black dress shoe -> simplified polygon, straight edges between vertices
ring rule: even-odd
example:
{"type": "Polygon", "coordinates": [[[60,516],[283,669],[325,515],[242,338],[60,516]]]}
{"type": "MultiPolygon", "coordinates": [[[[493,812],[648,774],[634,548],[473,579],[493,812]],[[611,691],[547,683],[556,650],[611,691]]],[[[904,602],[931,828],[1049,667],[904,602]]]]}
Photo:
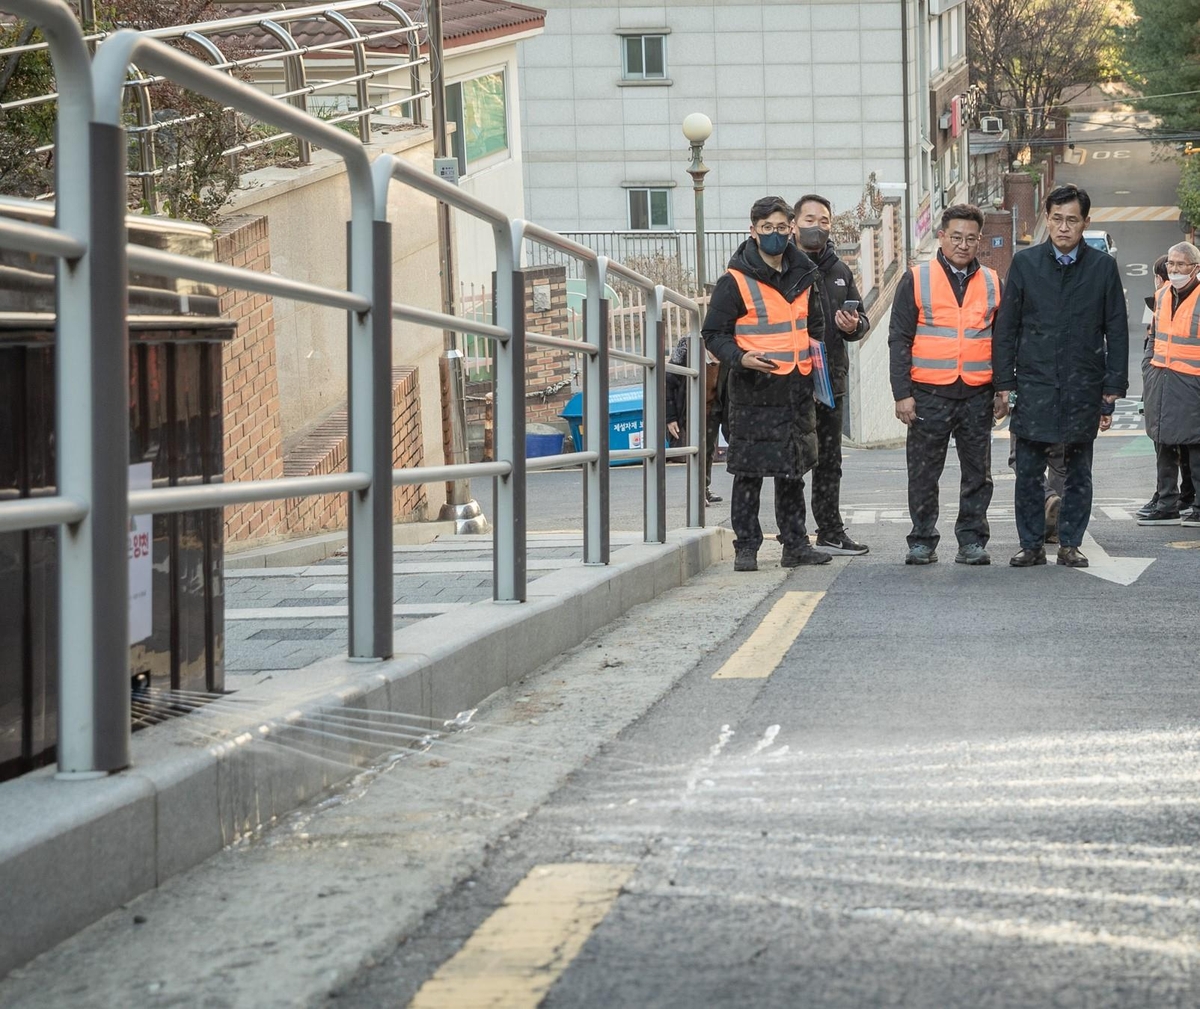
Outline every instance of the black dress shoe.
{"type": "Polygon", "coordinates": [[[1080,551],[1078,547],[1070,546],[1060,546],[1057,556],[1057,564],[1077,568],[1085,568],[1089,566],[1089,562],[1085,555],[1080,551]]]}
{"type": "Polygon", "coordinates": [[[1047,561],[1044,547],[1040,546],[1035,548],[1023,548],[1009,559],[1010,566],[1017,567],[1027,567],[1041,565],[1045,565],[1047,561]]]}

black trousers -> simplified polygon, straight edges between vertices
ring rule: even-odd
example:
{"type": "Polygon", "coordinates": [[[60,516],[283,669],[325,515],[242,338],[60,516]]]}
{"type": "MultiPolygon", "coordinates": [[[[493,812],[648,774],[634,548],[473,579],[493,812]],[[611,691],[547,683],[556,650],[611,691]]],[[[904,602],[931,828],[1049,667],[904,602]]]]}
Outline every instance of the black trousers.
{"type": "MultiPolygon", "coordinates": [[[[1015,437],[1016,451],[1015,517],[1021,547],[1034,550],[1045,543],[1045,476],[1048,456],[1055,446],[1051,444],[1015,437]]],[[[1061,547],[1080,546],[1091,515],[1093,493],[1092,464],[1094,441],[1063,444],[1065,479],[1059,521],[1058,538],[1061,547]]]]}
{"type": "Polygon", "coordinates": [[[832,409],[820,403],[815,403],[816,427],[819,456],[811,478],[812,485],[811,492],[812,512],[817,532],[826,536],[836,536],[845,531],[839,505],[842,466],[843,398],[835,398],[835,405],[832,409]]]}
{"type": "MultiPolygon", "coordinates": [[[[735,549],[747,548],[756,552],[764,540],[759,518],[762,477],[734,475],[731,499],[731,523],[735,536],[735,549]]],[[[804,478],[774,477],[775,514],[781,541],[786,548],[796,549],[806,540],[804,489],[804,478]]]]}
{"type": "Polygon", "coordinates": [[[1155,443],[1156,457],[1158,507],[1163,510],[1173,511],[1188,507],[1196,502],[1195,488],[1192,481],[1192,473],[1200,463],[1200,445],[1173,446],[1155,443]]]}
{"type": "MultiPolygon", "coordinates": [[[[1055,496],[1061,499],[1065,488],[1066,470],[1064,460],[1064,444],[1056,443],[1051,445],[1047,455],[1047,475],[1045,481],[1045,495],[1046,501],[1055,496]]],[[[1009,467],[1016,473],[1016,438],[1011,436],[1010,440],[1009,467]]]]}
{"type": "Polygon", "coordinates": [[[706,450],[705,469],[706,479],[705,483],[706,491],[711,487],[712,466],[718,441],[721,421],[721,413],[709,407],[706,416],[706,450]]]}
{"type": "Polygon", "coordinates": [[[910,547],[922,544],[935,549],[940,539],[936,526],[939,515],[939,485],[951,436],[955,438],[961,473],[959,510],[954,530],[960,547],[974,543],[986,545],[991,534],[986,514],[993,494],[993,482],[990,472],[993,417],[993,392],[990,386],[964,399],[954,399],[936,395],[920,389],[914,390],[918,419],[908,427],[907,444],[908,496],[913,528],[907,539],[910,547]]]}

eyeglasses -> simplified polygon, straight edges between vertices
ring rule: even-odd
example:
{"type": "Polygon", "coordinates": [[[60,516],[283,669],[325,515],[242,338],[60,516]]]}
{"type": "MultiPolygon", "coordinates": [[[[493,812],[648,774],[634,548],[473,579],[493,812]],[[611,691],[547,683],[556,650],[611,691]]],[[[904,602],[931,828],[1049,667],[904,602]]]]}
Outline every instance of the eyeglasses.
{"type": "Polygon", "coordinates": [[[1064,217],[1060,215],[1054,215],[1049,217],[1050,224],[1057,225],[1066,224],[1069,228],[1074,228],[1083,223],[1082,219],[1074,216],[1070,216],[1064,217]]]}
{"type": "Polygon", "coordinates": [[[966,235],[954,234],[950,234],[946,236],[953,245],[970,247],[978,244],[980,236],[971,234],[966,235]]]}
{"type": "Polygon", "coordinates": [[[1170,270],[1174,270],[1178,272],[1185,272],[1194,268],[1198,264],[1179,261],[1174,261],[1168,260],[1165,265],[1170,270]]]}
{"type": "Polygon", "coordinates": [[[757,233],[763,235],[772,233],[783,234],[789,234],[792,229],[791,224],[781,224],[776,226],[768,225],[762,226],[756,229],[757,233]]]}

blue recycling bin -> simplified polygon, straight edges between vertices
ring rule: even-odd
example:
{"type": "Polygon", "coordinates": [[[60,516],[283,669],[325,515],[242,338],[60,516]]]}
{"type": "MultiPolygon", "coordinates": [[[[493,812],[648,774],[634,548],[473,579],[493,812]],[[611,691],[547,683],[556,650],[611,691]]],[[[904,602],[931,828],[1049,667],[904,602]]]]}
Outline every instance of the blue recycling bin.
{"type": "MultiPolygon", "coordinates": [[[[638,385],[609,388],[609,435],[608,442],[610,450],[637,449],[644,447],[644,414],[643,387],[638,385]]],[[[560,414],[568,423],[575,451],[583,451],[583,392],[578,392],[569,400],[560,414]]],[[[641,464],[641,460],[622,460],[611,465],[641,464]]]]}

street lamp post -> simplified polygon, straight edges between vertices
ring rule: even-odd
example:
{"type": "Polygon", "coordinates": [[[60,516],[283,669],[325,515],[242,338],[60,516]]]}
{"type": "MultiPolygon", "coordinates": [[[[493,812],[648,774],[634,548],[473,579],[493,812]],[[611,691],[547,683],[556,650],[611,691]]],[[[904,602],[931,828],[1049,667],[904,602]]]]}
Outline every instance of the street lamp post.
{"type": "Polygon", "coordinates": [[[709,170],[702,161],[703,145],[712,134],[712,123],[708,116],[697,112],[687,115],[682,124],[683,133],[690,144],[691,163],[687,170],[693,181],[695,208],[696,275],[699,298],[704,296],[706,287],[706,264],[704,206],[704,177],[709,170]]]}

